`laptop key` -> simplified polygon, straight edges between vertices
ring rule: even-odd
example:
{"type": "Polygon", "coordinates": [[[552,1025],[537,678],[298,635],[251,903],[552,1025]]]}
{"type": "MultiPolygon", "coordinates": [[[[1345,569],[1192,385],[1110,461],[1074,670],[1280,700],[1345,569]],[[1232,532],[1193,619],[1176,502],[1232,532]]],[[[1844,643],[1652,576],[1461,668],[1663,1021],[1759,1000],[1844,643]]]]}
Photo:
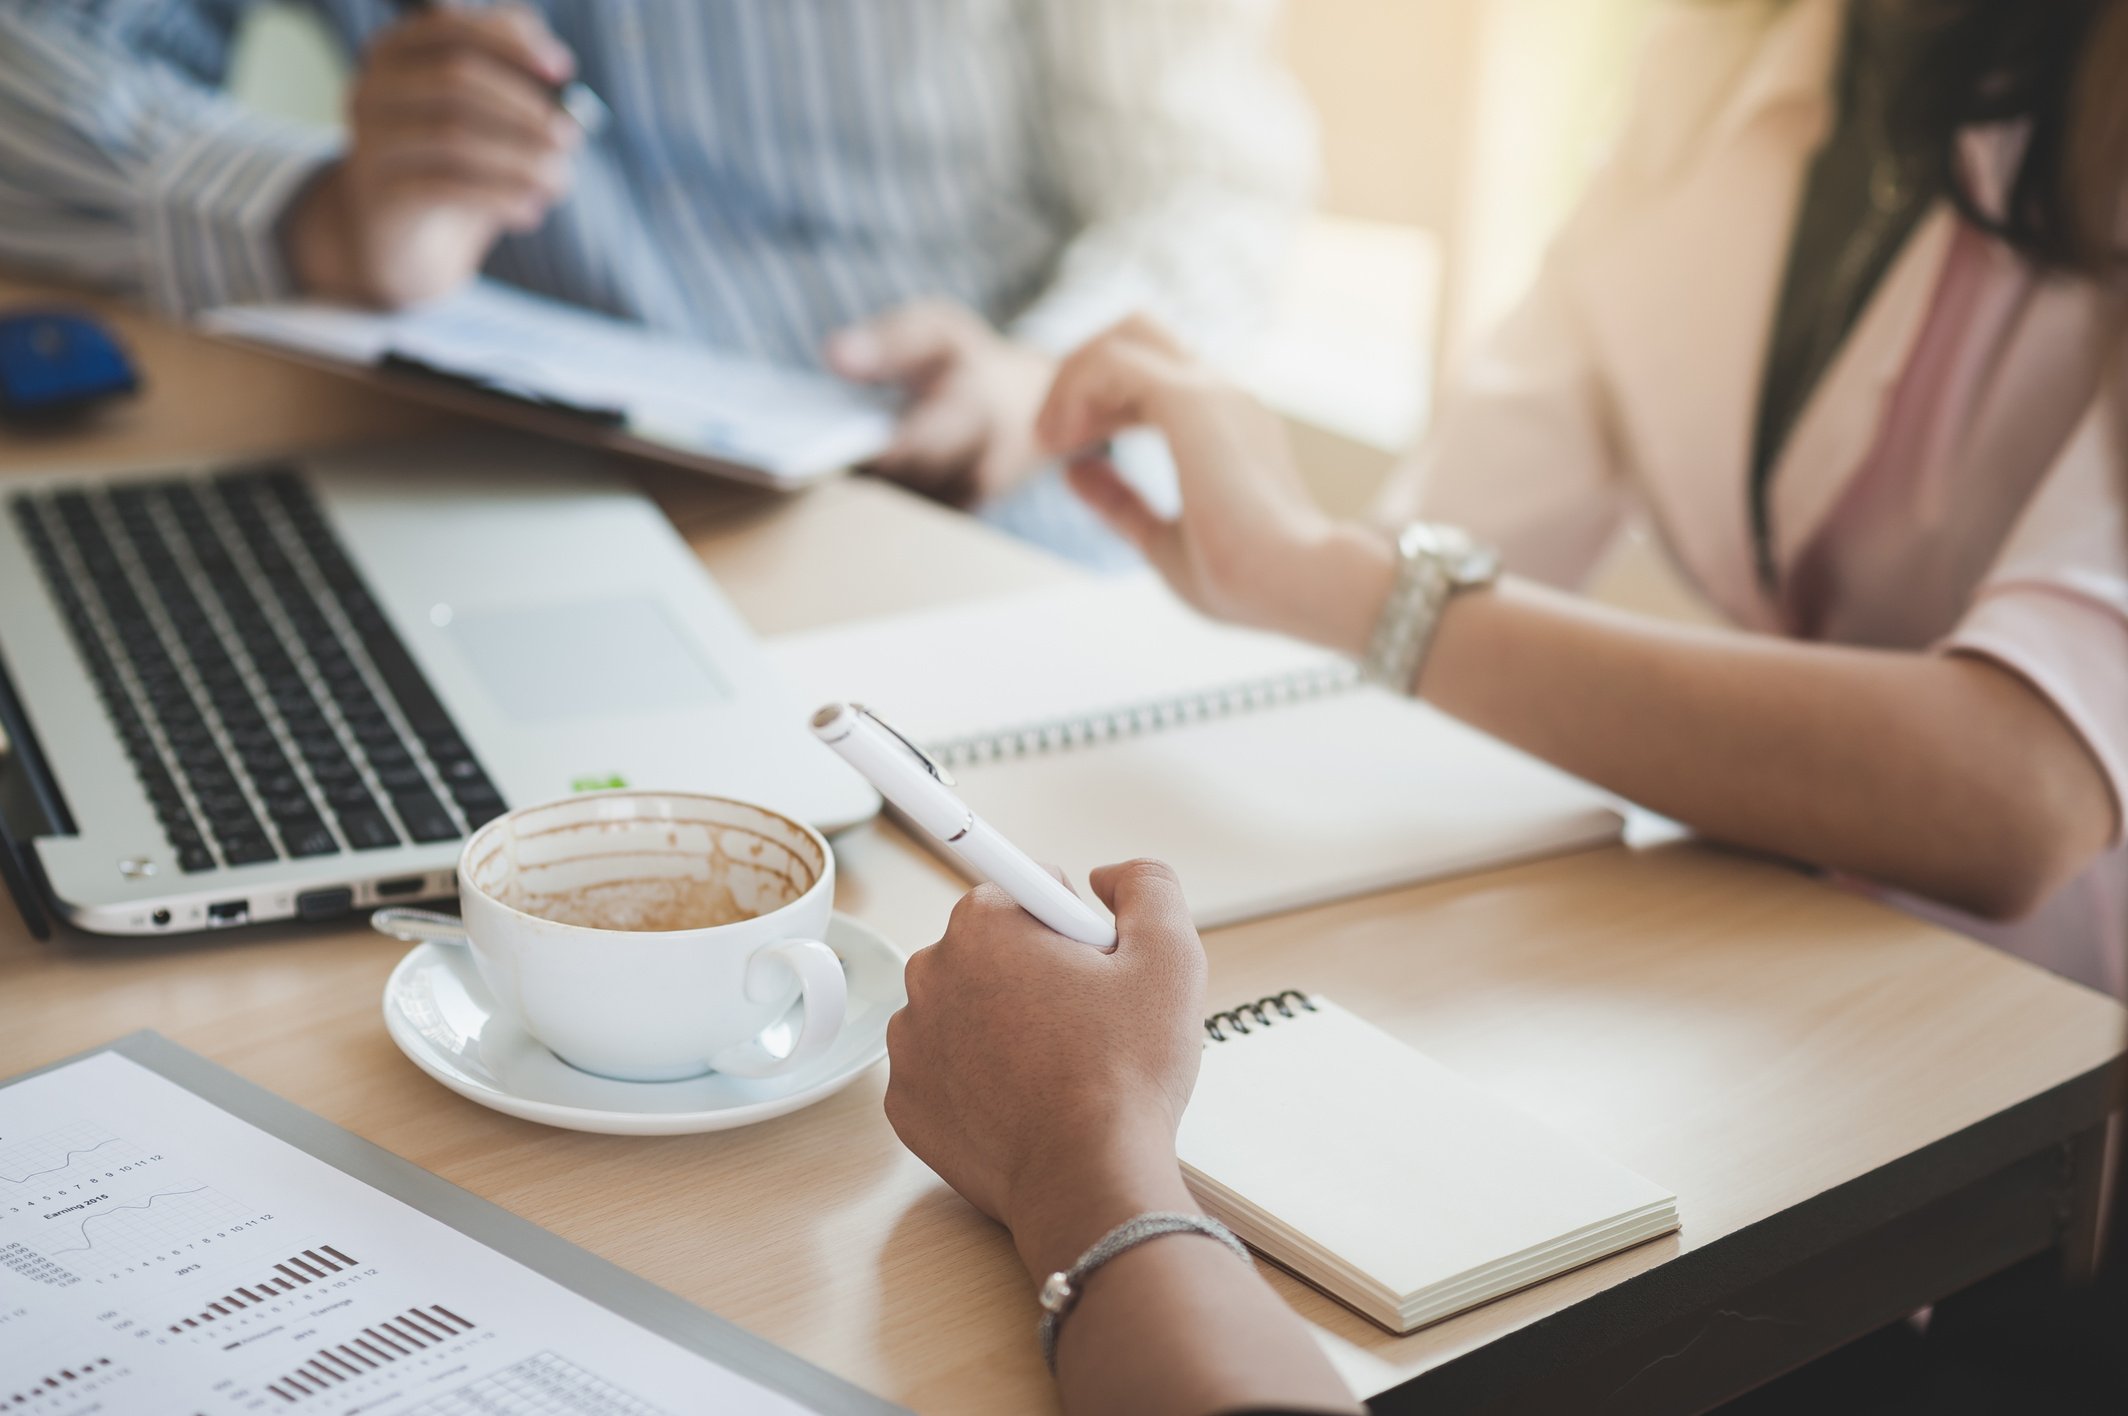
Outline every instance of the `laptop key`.
{"type": "Polygon", "coordinates": [[[199,794],[199,806],[211,820],[229,817],[240,819],[250,819],[250,808],[248,800],[242,793],[233,791],[209,791],[199,794]]]}
{"type": "Polygon", "coordinates": [[[346,811],[338,813],[339,823],[351,846],[357,850],[368,850],[392,847],[401,843],[401,838],[384,815],[376,809],[346,811]]]}
{"type": "Polygon", "coordinates": [[[450,760],[439,764],[441,773],[447,783],[454,784],[464,783],[469,784],[485,781],[485,776],[477,763],[469,757],[450,760]]]}
{"type": "Polygon", "coordinates": [[[380,770],[411,766],[414,760],[408,749],[395,738],[387,743],[369,746],[366,754],[371,765],[380,770]]]}
{"type": "Polygon", "coordinates": [[[366,785],[359,780],[350,780],[332,784],[325,788],[325,795],[328,802],[337,813],[371,810],[376,809],[376,803],[366,785]]]}
{"type": "Polygon", "coordinates": [[[420,733],[424,746],[432,758],[440,763],[462,757],[471,757],[470,750],[450,726],[433,726],[428,730],[420,733]]]}
{"type": "Polygon", "coordinates": [[[265,803],[268,815],[279,825],[286,829],[316,818],[316,807],[305,793],[267,797],[265,803]]]}
{"type": "Polygon", "coordinates": [[[245,768],[261,786],[261,790],[269,790],[264,785],[269,779],[286,776],[292,771],[288,759],[275,747],[251,749],[240,754],[241,760],[245,768]]]}
{"type": "Polygon", "coordinates": [[[460,808],[470,816],[477,809],[491,805],[500,806],[502,802],[501,796],[492,785],[483,778],[476,781],[451,784],[452,794],[460,808]]]}
{"type": "Polygon", "coordinates": [[[263,834],[238,834],[221,838],[222,851],[225,859],[231,865],[261,863],[278,859],[278,853],[263,834]]]}
{"type": "Polygon", "coordinates": [[[322,820],[313,815],[306,820],[296,823],[284,823],[281,828],[282,843],[291,858],[308,858],[337,853],[339,849],[337,842],[322,820]]]}
{"type": "Polygon", "coordinates": [[[456,839],[460,834],[458,826],[434,795],[427,791],[394,794],[393,804],[412,839],[417,842],[426,843],[456,839]]]}
{"type": "Polygon", "coordinates": [[[381,767],[377,769],[378,780],[390,793],[412,792],[425,789],[428,785],[426,775],[409,759],[396,764],[381,767]]]}
{"type": "Polygon", "coordinates": [[[296,740],[297,749],[315,764],[322,761],[338,758],[344,761],[344,751],[338,737],[328,732],[313,732],[300,735],[296,740]]]}
{"type": "Polygon", "coordinates": [[[210,742],[180,746],[173,743],[174,753],[181,765],[190,773],[195,773],[223,768],[226,762],[218,746],[210,742]]]}
{"type": "Polygon", "coordinates": [[[502,800],[498,797],[486,799],[474,804],[461,803],[461,809],[466,818],[469,831],[475,830],[504,813],[505,807],[502,800]]]}
{"type": "Polygon", "coordinates": [[[342,752],[307,757],[312,776],[322,785],[359,780],[359,772],[352,760],[342,752]]]}
{"type": "Polygon", "coordinates": [[[301,781],[291,771],[284,770],[255,777],[255,785],[262,796],[270,799],[302,796],[305,792],[301,781]]]}

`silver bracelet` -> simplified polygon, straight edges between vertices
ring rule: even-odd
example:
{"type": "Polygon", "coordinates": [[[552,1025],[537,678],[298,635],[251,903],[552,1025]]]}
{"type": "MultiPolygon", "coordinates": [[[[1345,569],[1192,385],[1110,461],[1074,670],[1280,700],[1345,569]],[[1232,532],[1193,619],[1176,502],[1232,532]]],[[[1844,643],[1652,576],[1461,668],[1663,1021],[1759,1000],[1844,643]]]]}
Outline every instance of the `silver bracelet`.
{"type": "Polygon", "coordinates": [[[1118,1225],[1087,1250],[1070,1269],[1050,1274],[1039,1289],[1038,1300],[1043,1311],[1038,1330],[1044,1361],[1054,1374],[1057,1336],[1063,1321],[1079,1300],[1084,1281],[1091,1273],[1123,1253],[1151,1239],[1175,1233],[1196,1233],[1218,1240],[1245,1263],[1250,1262],[1245,1246],[1225,1225],[1204,1215],[1175,1212],[1150,1212],[1118,1225]]]}

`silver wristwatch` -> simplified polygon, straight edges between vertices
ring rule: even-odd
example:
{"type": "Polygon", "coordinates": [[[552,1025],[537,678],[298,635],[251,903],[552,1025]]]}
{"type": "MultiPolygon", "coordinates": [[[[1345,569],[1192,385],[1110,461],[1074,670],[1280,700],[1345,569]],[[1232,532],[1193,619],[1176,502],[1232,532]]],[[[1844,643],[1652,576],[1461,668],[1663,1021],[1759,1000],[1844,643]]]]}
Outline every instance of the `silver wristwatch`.
{"type": "Polygon", "coordinates": [[[1501,557],[1497,549],[1478,542],[1457,527],[1420,521],[1407,525],[1397,538],[1398,570],[1396,581],[1378,618],[1361,669],[1366,680],[1400,693],[1411,693],[1444,610],[1455,594],[1492,584],[1500,573],[1501,557]]]}

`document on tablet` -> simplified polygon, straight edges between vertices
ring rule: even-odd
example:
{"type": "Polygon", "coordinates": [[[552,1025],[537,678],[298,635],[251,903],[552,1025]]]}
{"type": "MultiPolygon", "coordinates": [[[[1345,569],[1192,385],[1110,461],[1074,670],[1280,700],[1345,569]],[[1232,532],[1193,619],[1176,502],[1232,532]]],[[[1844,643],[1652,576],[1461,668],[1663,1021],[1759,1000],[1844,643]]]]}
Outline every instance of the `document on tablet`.
{"type": "Polygon", "coordinates": [[[574,413],[587,434],[614,433],[638,450],[711,466],[774,486],[799,486],[871,458],[888,446],[896,415],[890,396],[812,370],[769,365],[490,280],[477,280],[451,297],[389,314],[309,301],[225,307],[200,317],[206,331],[332,364],[382,372],[405,384],[498,396],[521,406],[574,413]]]}
{"type": "MultiPolygon", "coordinates": [[[[0,1411],[34,1413],[374,1412],[382,1415],[633,1416],[704,1411],[777,1414],[892,1408],[148,1033],[0,1087],[0,1411]]],[[[663,1221],[685,1223],[684,1195],[663,1221]]]]}

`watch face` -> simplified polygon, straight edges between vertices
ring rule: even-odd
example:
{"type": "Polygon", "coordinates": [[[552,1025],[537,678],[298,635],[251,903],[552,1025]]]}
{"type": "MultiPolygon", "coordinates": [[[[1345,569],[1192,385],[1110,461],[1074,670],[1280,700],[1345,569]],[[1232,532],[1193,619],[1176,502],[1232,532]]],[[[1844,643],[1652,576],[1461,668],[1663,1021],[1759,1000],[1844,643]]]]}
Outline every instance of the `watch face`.
{"type": "Polygon", "coordinates": [[[1460,585],[1476,585],[1489,582],[1497,577],[1501,561],[1498,552],[1489,547],[1471,545],[1458,559],[1452,572],[1454,578],[1460,585]]]}
{"type": "Polygon", "coordinates": [[[1407,558],[1432,560],[1454,585],[1461,587],[1487,584],[1498,576],[1501,560],[1496,549],[1478,542],[1459,527],[1415,521],[1399,537],[1399,549],[1407,558]]]}

